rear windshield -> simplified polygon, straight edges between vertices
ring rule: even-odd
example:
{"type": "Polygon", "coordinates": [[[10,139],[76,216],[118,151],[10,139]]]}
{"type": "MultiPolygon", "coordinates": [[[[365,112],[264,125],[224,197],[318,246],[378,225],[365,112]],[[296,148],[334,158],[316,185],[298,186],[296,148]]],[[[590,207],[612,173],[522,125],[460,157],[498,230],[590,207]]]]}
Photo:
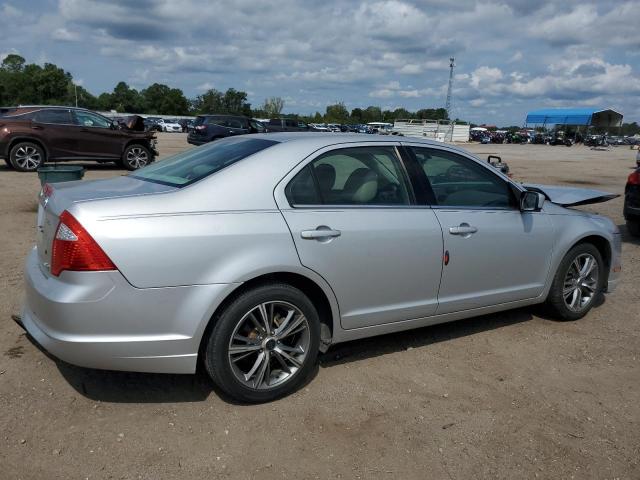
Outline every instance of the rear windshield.
{"type": "Polygon", "coordinates": [[[278,143],[271,140],[237,137],[216,141],[203,146],[180,153],[136,171],[131,176],[135,178],[176,187],[181,187],[191,184],[216,172],[236,162],[278,143]]]}

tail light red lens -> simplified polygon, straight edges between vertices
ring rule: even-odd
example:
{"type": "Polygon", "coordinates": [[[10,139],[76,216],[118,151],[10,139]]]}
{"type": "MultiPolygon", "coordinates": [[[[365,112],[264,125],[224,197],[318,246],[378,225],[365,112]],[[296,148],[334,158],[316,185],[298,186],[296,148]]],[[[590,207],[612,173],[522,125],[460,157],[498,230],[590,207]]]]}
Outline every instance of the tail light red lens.
{"type": "Polygon", "coordinates": [[[103,250],[84,228],[67,210],[60,215],[60,222],[57,229],[52,248],[51,273],[58,277],[63,270],[75,271],[97,271],[116,270],[115,266],[103,250]]]}
{"type": "Polygon", "coordinates": [[[640,185],[640,170],[636,170],[630,174],[628,178],[627,183],[631,185],[640,185]]]}

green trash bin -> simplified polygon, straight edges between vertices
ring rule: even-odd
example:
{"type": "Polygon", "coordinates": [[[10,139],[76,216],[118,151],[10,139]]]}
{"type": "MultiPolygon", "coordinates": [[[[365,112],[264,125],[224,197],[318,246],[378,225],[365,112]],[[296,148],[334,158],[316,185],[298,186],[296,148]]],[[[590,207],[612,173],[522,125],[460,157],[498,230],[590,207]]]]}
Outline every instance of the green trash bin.
{"type": "Polygon", "coordinates": [[[85,169],[81,166],[47,166],[36,169],[42,186],[46,183],[53,183],[71,181],[80,180],[83,178],[85,169]]]}

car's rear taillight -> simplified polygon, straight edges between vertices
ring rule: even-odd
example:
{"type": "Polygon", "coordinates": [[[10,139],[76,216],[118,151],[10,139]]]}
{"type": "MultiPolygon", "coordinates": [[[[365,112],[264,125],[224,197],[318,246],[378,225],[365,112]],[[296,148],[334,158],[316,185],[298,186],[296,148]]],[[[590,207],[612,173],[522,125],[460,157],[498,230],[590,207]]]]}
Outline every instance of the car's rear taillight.
{"type": "Polygon", "coordinates": [[[116,270],[115,266],[103,250],[84,228],[67,210],[60,215],[60,222],[57,229],[52,248],[51,274],[58,277],[63,270],[78,271],[95,271],[116,270]]]}
{"type": "Polygon", "coordinates": [[[627,182],[627,184],[634,185],[640,185],[640,170],[636,170],[629,175],[627,182]]]}

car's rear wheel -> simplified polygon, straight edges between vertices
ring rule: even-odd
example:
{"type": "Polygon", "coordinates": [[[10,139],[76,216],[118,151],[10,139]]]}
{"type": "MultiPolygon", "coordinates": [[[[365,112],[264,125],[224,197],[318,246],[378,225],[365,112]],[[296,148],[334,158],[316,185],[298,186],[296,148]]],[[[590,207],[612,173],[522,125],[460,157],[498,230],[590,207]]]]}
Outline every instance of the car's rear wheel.
{"type": "Polygon", "coordinates": [[[628,219],[626,222],[627,229],[630,234],[637,237],[640,236],[640,219],[628,219]]]}
{"type": "Polygon", "coordinates": [[[205,345],[204,354],[204,363],[209,374],[218,387],[231,397],[242,402],[257,403],[270,401],[293,392],[305,383],[315,368],[320,338],[320,326],[317,312],[312,302],[298,289],[286,284],[266,284],[243,293],[231,302],[218,317],[205,345]]]}
{"type": "Polygon", "coordinates": [[[150,150],[145,146],[138,144],[134,144],[127,147],[123,153],[121,161],[123,167],[130,171],[136,170],[145,166],[152,162],[152,156],[150,150]]]}
{"type": "Polygon", "coordinates": [[[577,320],[586,315],[593,306],[598,296],[602,294],[605,276],[605,266],[600,253],[594,245],[587,243],[583,243],[572,248],[563,259],[555,275],[547,300],[547,305],[553,315],[562,320],[577,320]]]}
{"type": "Polygon", "coordinates": [[[45,163],[45,153],[41,146],[32,142],[19,142],[11,150],[9,158],[10,164],[15,170],[22,172],[31,172],[36,170],[45,163]]]}
{"type": "Polygon", "coordinates": [[[10,161],[10,159],[5,157],[4,160],[4,161],[9,168],[12,169],[13,167],[10,161]]]}

